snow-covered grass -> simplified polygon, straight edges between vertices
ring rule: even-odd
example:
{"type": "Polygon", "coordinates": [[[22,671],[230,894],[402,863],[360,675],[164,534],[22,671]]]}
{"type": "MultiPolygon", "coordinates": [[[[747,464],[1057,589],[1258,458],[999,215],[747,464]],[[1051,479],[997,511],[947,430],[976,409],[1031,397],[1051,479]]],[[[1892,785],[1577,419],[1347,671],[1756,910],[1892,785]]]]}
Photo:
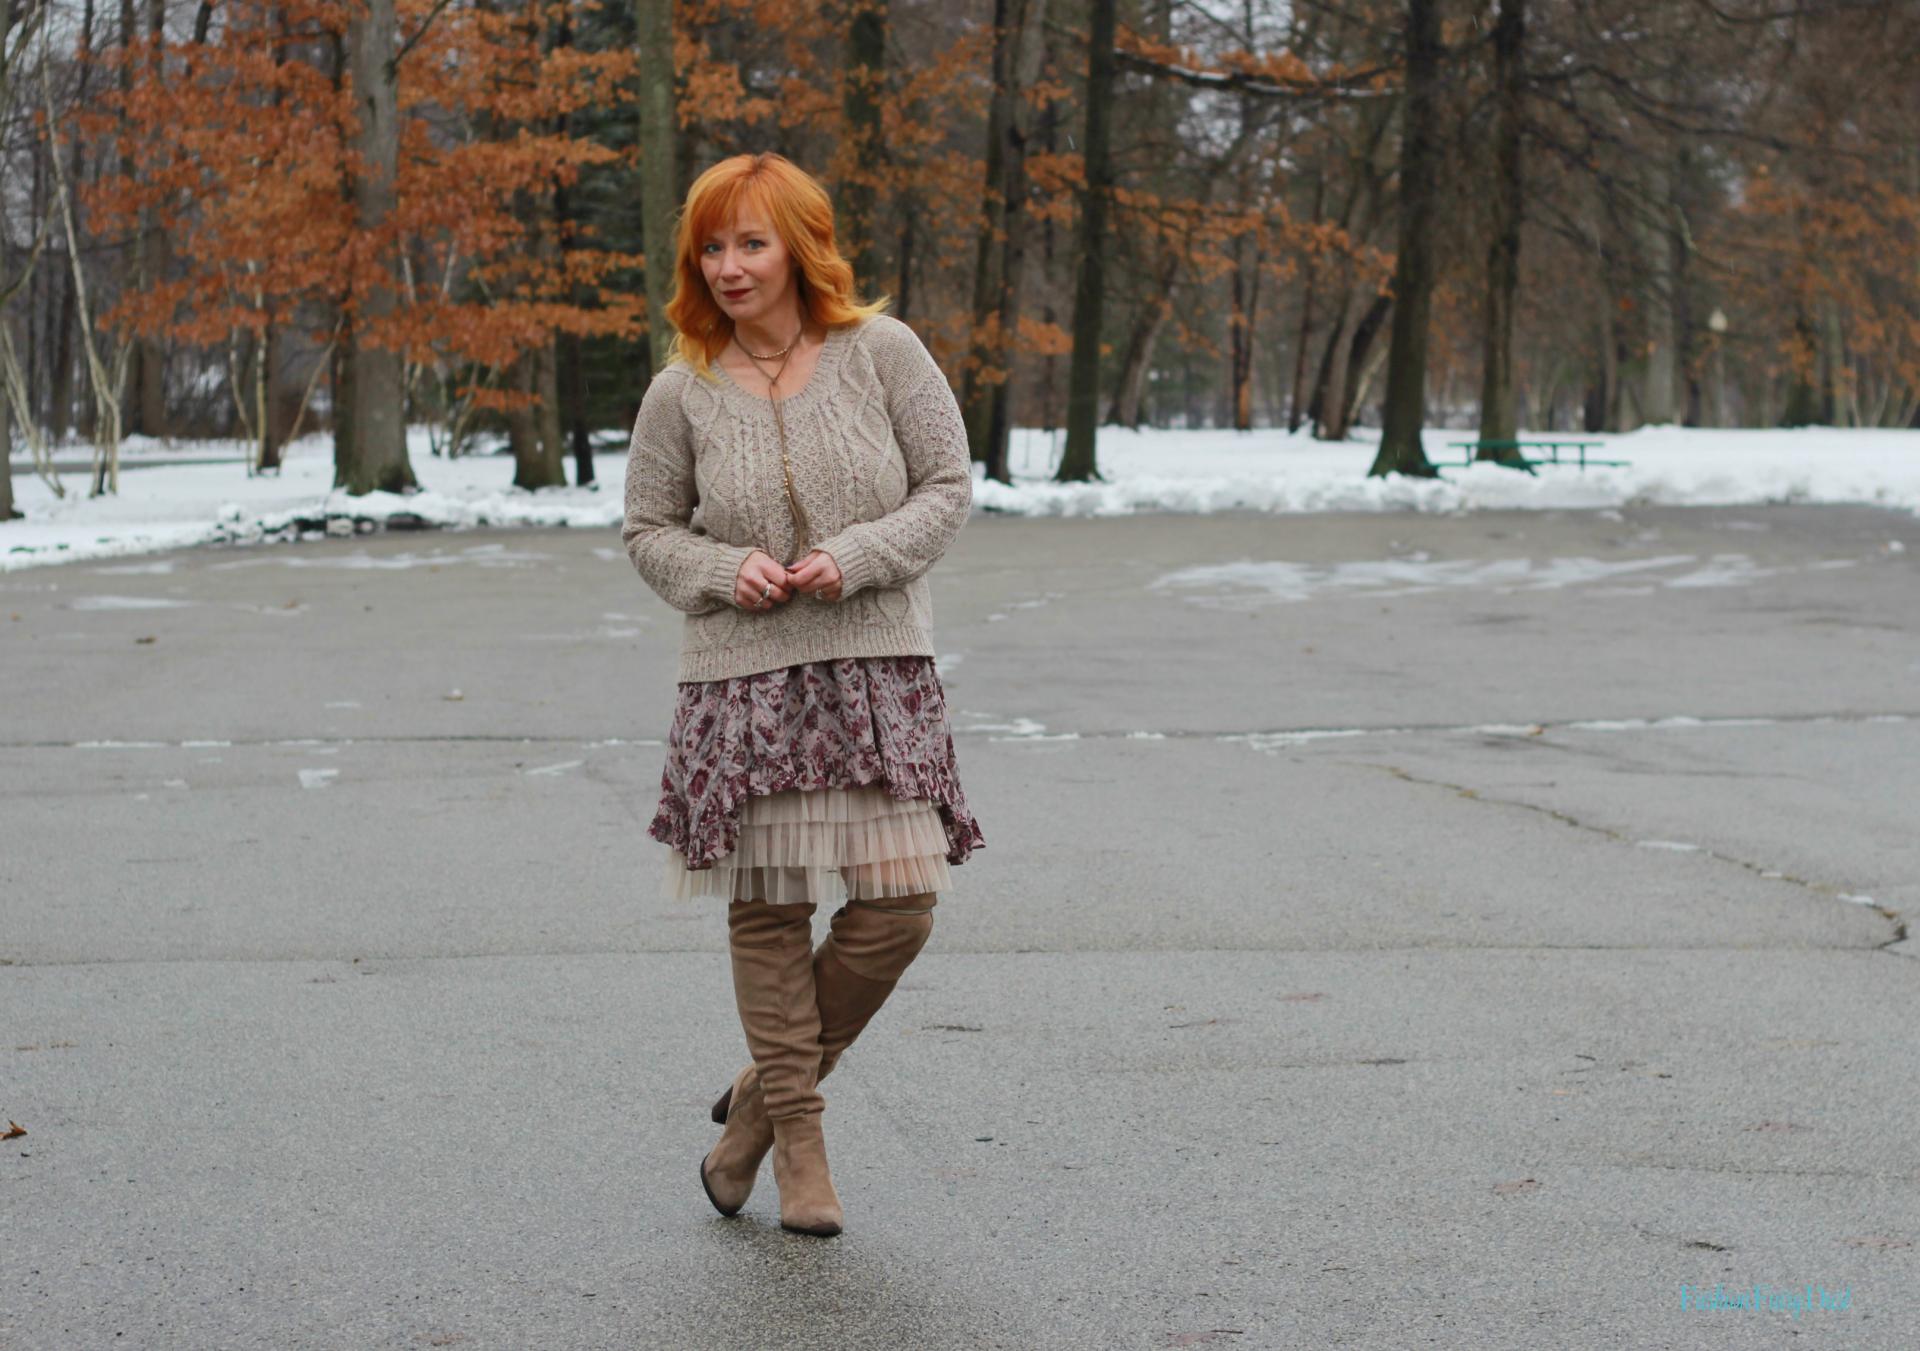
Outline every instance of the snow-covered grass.
{"type": "MultiPolygon", "coordinates": [[[[1534,477],[1489,465],[1449,468],[1442,479],[1367,478],[1378,435],[1332,445],[1282,431],[1100,431],[1098,456],[1105,483],[1062,485],[1050,482],[1065,436],[1024,429],[1013,437],[1011,486],[975,478],[975,510],[1043,516],[1244,510],[1290,512],[1615,507],[1631,502],[1714,505],[1778,502],[1864,503],[1920,512],[1920,431],[1710,431],[1662,427],[1606,438],[1597,456],[1631,461],[1621,468],[1547,467],[1534,477]]],[[[20,456],[12,462],[16,499],[28,519],[0,524],[0,569],[131,554],[205,543],[304,538],[390,527],[539,525],[613,529],[621,520],[625,438],[609,434],[596,458],[597,487],[524,491],[511,488],[512,461],[497,454],[446,460],[431,456],[423,428],[410,435],[410,457],[421,492],[354,497],[332,490],[331,439],[316,433],[290,446],[280,474],[249,478],[233,442],[157,443],[134,437],[124,449],[120,495],[88,499],[85,473],[64,474],[68,496],[57,500],[20,456]],[[222,456],[221,463],[181,462],[222,456]]],[[[1428,431],[1429,455],[1457,462],[1470,432],[1428,431]]],[[[61,461],[85,460],[88,448],[67,446],[61,461]]]]}

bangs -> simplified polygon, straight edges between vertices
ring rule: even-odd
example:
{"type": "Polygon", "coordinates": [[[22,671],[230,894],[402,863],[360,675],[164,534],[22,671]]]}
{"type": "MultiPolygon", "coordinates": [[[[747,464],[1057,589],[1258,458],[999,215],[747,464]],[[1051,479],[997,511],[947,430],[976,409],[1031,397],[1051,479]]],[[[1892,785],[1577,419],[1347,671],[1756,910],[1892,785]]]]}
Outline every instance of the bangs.
{"type": "Polygon", "coordinates": [[[756,175],[742,175],[713,183],[689,202],[686,226],[688,242],[697,258],[700,246],[719,230],[731,227],[744,206],[759,215],[771,229],[777,229],[765,186],[756,175]]]}

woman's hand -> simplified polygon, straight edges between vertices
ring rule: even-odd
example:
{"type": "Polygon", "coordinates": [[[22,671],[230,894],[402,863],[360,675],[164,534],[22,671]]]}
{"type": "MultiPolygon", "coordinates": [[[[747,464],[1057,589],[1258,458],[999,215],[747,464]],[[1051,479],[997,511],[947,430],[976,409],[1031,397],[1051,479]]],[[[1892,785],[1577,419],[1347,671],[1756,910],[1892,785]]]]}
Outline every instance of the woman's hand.
{"type": "Polygon", "coordinates": [[[796,591],[814,593],[824,601],[837,601],[841,598],[842,575],[838,565],[829,554],[816,549],[810,552],[798,566],[788,571],[787,576],[796,591]]]}
{"type": "Polygon", "coordinates": [[[792,596],[788,570],[774,560],[771,555],[756,549],[744,561],[736,576],[734,602],[738,607],[751,610],[771,610],[776,603],[786,603],[792,596]]]}

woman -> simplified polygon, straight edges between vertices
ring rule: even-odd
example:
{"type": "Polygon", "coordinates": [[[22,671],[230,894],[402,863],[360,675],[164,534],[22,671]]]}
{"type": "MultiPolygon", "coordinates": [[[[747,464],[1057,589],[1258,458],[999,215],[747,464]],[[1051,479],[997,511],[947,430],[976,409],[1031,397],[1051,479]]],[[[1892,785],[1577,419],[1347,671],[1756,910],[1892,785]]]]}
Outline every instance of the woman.
{"type": "Polygon", "coordinates": [[[640,576],[669,604],[685,613],[677,698],[657,814],[648,833],[672,847],[664,882],[672,898],[726,897],[735,999],[751,1057],[711,1110],[725,1130],[699,1169],[704,1190],[722,1215],[740,1210],[770,1149],[783,1228],[822,1236],[840,1233],[844,1218],[828,1169],[818,1084],[878,1010],[929,937],[938,892],[951,888],[949,869],[985,843],[958,784],[943,689],[934,668],[927,573],[968,519],[972,474],[963,419],[945,378],[911,328],[852,297],[852,270],[835,249],[832,204],[819,184],[777,153],[730,157],[693,183],[678,226],[671,360],[648,386],[629,448],[623,539],[640,576]],[[845,895],[817,952],[810,921],[819,903],[845,895]]]}

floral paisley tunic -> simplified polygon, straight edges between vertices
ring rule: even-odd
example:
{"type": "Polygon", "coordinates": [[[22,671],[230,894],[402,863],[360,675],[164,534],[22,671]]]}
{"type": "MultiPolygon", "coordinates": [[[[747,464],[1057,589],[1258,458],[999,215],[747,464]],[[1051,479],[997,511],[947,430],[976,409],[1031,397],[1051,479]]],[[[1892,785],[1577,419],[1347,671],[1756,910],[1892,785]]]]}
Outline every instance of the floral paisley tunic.
{"type": "Polygon", "coordinates": [[[657,810],[648,834],[671,847],[662,892],[674,900],[703,896],[794,903],[901,897],[950,889],[950,869],[986,843],[959,784],[945,696],[931,656],[823,659],[724,680],[680,682],[657,810]]]}

